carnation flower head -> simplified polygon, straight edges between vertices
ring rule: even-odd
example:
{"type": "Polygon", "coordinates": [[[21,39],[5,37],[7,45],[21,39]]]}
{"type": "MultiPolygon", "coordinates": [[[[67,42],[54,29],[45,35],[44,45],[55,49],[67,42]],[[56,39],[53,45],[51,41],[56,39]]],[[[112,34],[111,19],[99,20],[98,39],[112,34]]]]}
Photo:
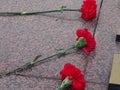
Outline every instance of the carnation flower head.
{"type": "Polygon", "coordinates": [[[82,14],[81,17],[85,20],[90,20],[96,18],[97,5],[95,0],[84,0],[83,3],[82,7],[81,5],[81,10],[82,14]]]}
{"type": "Polygon", "coordinates": [[[96,43],[95,39],[92,35],[88,30],[87,28],[82,28],[84,29],[79,29],[76,31],[77,39],[76,38],[77,42],[81,37],[85,39],[86,45],[83,47],[81,47],[82,50],[86,52],[90,52],[91,51],[96,47],[96,43]]]}
{"type": "Polygon", "coordinates": [[[68,77],[70,78],[68,79],[72,81],[71,88],[74,90],[84,90],[85,86],[86,86],[86,82],[83,75],[81,70],[72,64],[70,63],[66,63],[68,64],[65,64],[63,69],[60,71],[61,79],[63,80],[67,77],[68,77]]]}

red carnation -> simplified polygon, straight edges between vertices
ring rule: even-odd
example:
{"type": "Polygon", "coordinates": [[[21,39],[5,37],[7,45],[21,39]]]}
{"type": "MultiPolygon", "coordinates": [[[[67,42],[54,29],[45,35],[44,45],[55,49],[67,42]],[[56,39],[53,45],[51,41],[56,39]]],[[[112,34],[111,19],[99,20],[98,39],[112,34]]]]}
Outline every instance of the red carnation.
{"type": "Polygon", "coordinates": [[[70,79],[72,81],[71,88],[75,90],[84,90],[85,86],[86,86],[86,82],[82,73],[80,69],[69,63],[65,64],[65,65],[63,69],[63,70],[60,71],[61,79],[63,80],[67,77],[69,77],[69,81],[70,79]]]}
{"type": "Polygon", "coordinates": [[[96,18],[96,11],[97,7],[96,2],[95,0],[84,0],[83,3],[82,8],[81,6],[81,10],[82,14],[81,17],[86,20],[90,20],[96,18]]]}
{"type": "Polygon", "coordinates": [[[77,40],[82,37],[85,39],[86,45],[83,47],[82,48],[83,51],[88,52],[92,51],[96,46],[96,42],[94,38],[90,32],[89,33],[87,28],[83,28],[85,29],[79,29],[76,31],[77,39],[77,40]]]}

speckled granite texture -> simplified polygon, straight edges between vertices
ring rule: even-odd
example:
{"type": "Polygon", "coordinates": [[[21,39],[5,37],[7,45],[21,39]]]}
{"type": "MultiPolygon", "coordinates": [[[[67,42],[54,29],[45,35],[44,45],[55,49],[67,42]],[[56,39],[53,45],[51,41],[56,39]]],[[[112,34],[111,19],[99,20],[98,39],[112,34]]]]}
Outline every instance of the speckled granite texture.
{"type": "MultiPolygon", "coordinates": [[[[23,72],[21,72],[22,76],[18,75],[13,75],[6,77],[0,78],[0,90],[53,90],[60,85],[61,81],[60,79],[59,72],[63,67],[65,63],[72,63],[78,67],[82,70],[85,76],[87,83],[86,90],[107,90],[107,88],[111,67],[114,52],[115,54],[120,52],[120,44],[115,42],[116,30],[120,28],[119,26],[120,18],[120,0],[102,0],[97,0],[98,8],[98,12],[99,20],[88,21],[84,21],[84,20],[80,18],[80,12],[74,12],[54,13],[37,15],[21,16],[0,16],[0,72],[7,70],[10,70],[19,66],[20,66],[29,61],[31,61],[39,54],[43,55],[39,59],[43,58],[53,53],[58,51],[58,49],[62,49],[67,48],[74,44],[76,38],[75,33],[76,29],[86,27],[90,29],[90,32],[94,33],[97,42],[97,46],[95,50],[89,54],[87,54],[82,51],[72,50],[69,54],[64,57],[58,58],[51,58],[48,62],[42,63],[37,66],[23,72]],[[102,5],[101,10],[100,7],[101,3],[102,5]]],[[[0,11],[39,11],[44,10],[59,9],[62,5],[71,8],[80,8],[81,4],[82,4],[82,0],[44,0],[0,0],[0,11]]]]}

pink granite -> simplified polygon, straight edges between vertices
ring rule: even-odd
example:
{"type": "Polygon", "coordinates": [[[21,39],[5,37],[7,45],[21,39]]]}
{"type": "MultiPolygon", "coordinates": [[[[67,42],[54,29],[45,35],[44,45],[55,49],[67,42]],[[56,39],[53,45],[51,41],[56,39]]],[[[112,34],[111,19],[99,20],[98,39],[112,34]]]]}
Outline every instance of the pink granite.
{"type": "Polygon", "coordinates": [[[30,77],[24,76],[26,77],[22,76],[12,76],[12,75],[9,77],[5,77],[2,79],[0,79],[0,89],[3,90],[54,90],[59,86],[61,82],[58,80],[51,79],[47,79],[39,77],[35,78],[37,77],[30,77]]]}
{"type": "MultiPolygon", "coordinates": [[[[39,59],[43,58],[52,54],[58,51],[58,49],[63,49],[71,47],[74,43],[76,38],[75,33],[76,29],[85,27],[89,28],[91,33],[93,33],[97,21],[96,20],[90,21],[87,22],[80,18],[80,13],[78,12],[71,13],[71,12],[63,13],[55,13],[38,15],[22,16],[0,16],[0,68],[0,72],[18,67],[29,61],[32,61],[36,56],[41,54],[42,55],[39,59]]],[[[87,76],[89,72],[88,68],[86,69],[87,63],[92,61],[91,59],[95,57],[95,54],[97,57],[97,53],[93,54],[91,54],[97,51],[95,51],[90,54],[87,54],[80,50],[72,50],[69,54],[64,57],[59,58],[55,57],[49,60],[48,62],[42,63],[37,66],[31,69],[20,73],[25,76],[16,75],[12,75],[7,77],[1,78],[0,79],[0,89],[3,90],[55,90],[55,88],[59,86],[61,81],[60,80],[59,72],[63,67],[65,63],[72,63],[78,67],[82,70],[85,75],[87,69],[87,76]]],[[[47,0],[33,0],[35,1],[25,0],[20,1],[14,0],[1,0],[0,3],[0,11],[31,11],[50,10],[55,8],[59,8],[63,5],[67,6],[69,8],[80,8],[82,1],[74,0],[76,1],[70,0],[65,0],[67,1],[61,0],[51,0],[53,1],[47,0]]],[[[98,7],[98,11],[101,1],[101,0],[97,0],[98,7]]],[[[87,80],[89,80],[88,77],[87,80]]]]}

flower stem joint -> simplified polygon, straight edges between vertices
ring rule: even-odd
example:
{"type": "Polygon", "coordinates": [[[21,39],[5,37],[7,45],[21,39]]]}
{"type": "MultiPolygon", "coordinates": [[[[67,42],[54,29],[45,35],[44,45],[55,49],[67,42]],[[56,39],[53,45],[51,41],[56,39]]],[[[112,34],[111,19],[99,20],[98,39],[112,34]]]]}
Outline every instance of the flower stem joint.
{"type": "Polygon", "coordinates": [[[62,13],[63,13],[65,8],[67,7],[65,6],[61,6],[60,11],[62,13]]]}

